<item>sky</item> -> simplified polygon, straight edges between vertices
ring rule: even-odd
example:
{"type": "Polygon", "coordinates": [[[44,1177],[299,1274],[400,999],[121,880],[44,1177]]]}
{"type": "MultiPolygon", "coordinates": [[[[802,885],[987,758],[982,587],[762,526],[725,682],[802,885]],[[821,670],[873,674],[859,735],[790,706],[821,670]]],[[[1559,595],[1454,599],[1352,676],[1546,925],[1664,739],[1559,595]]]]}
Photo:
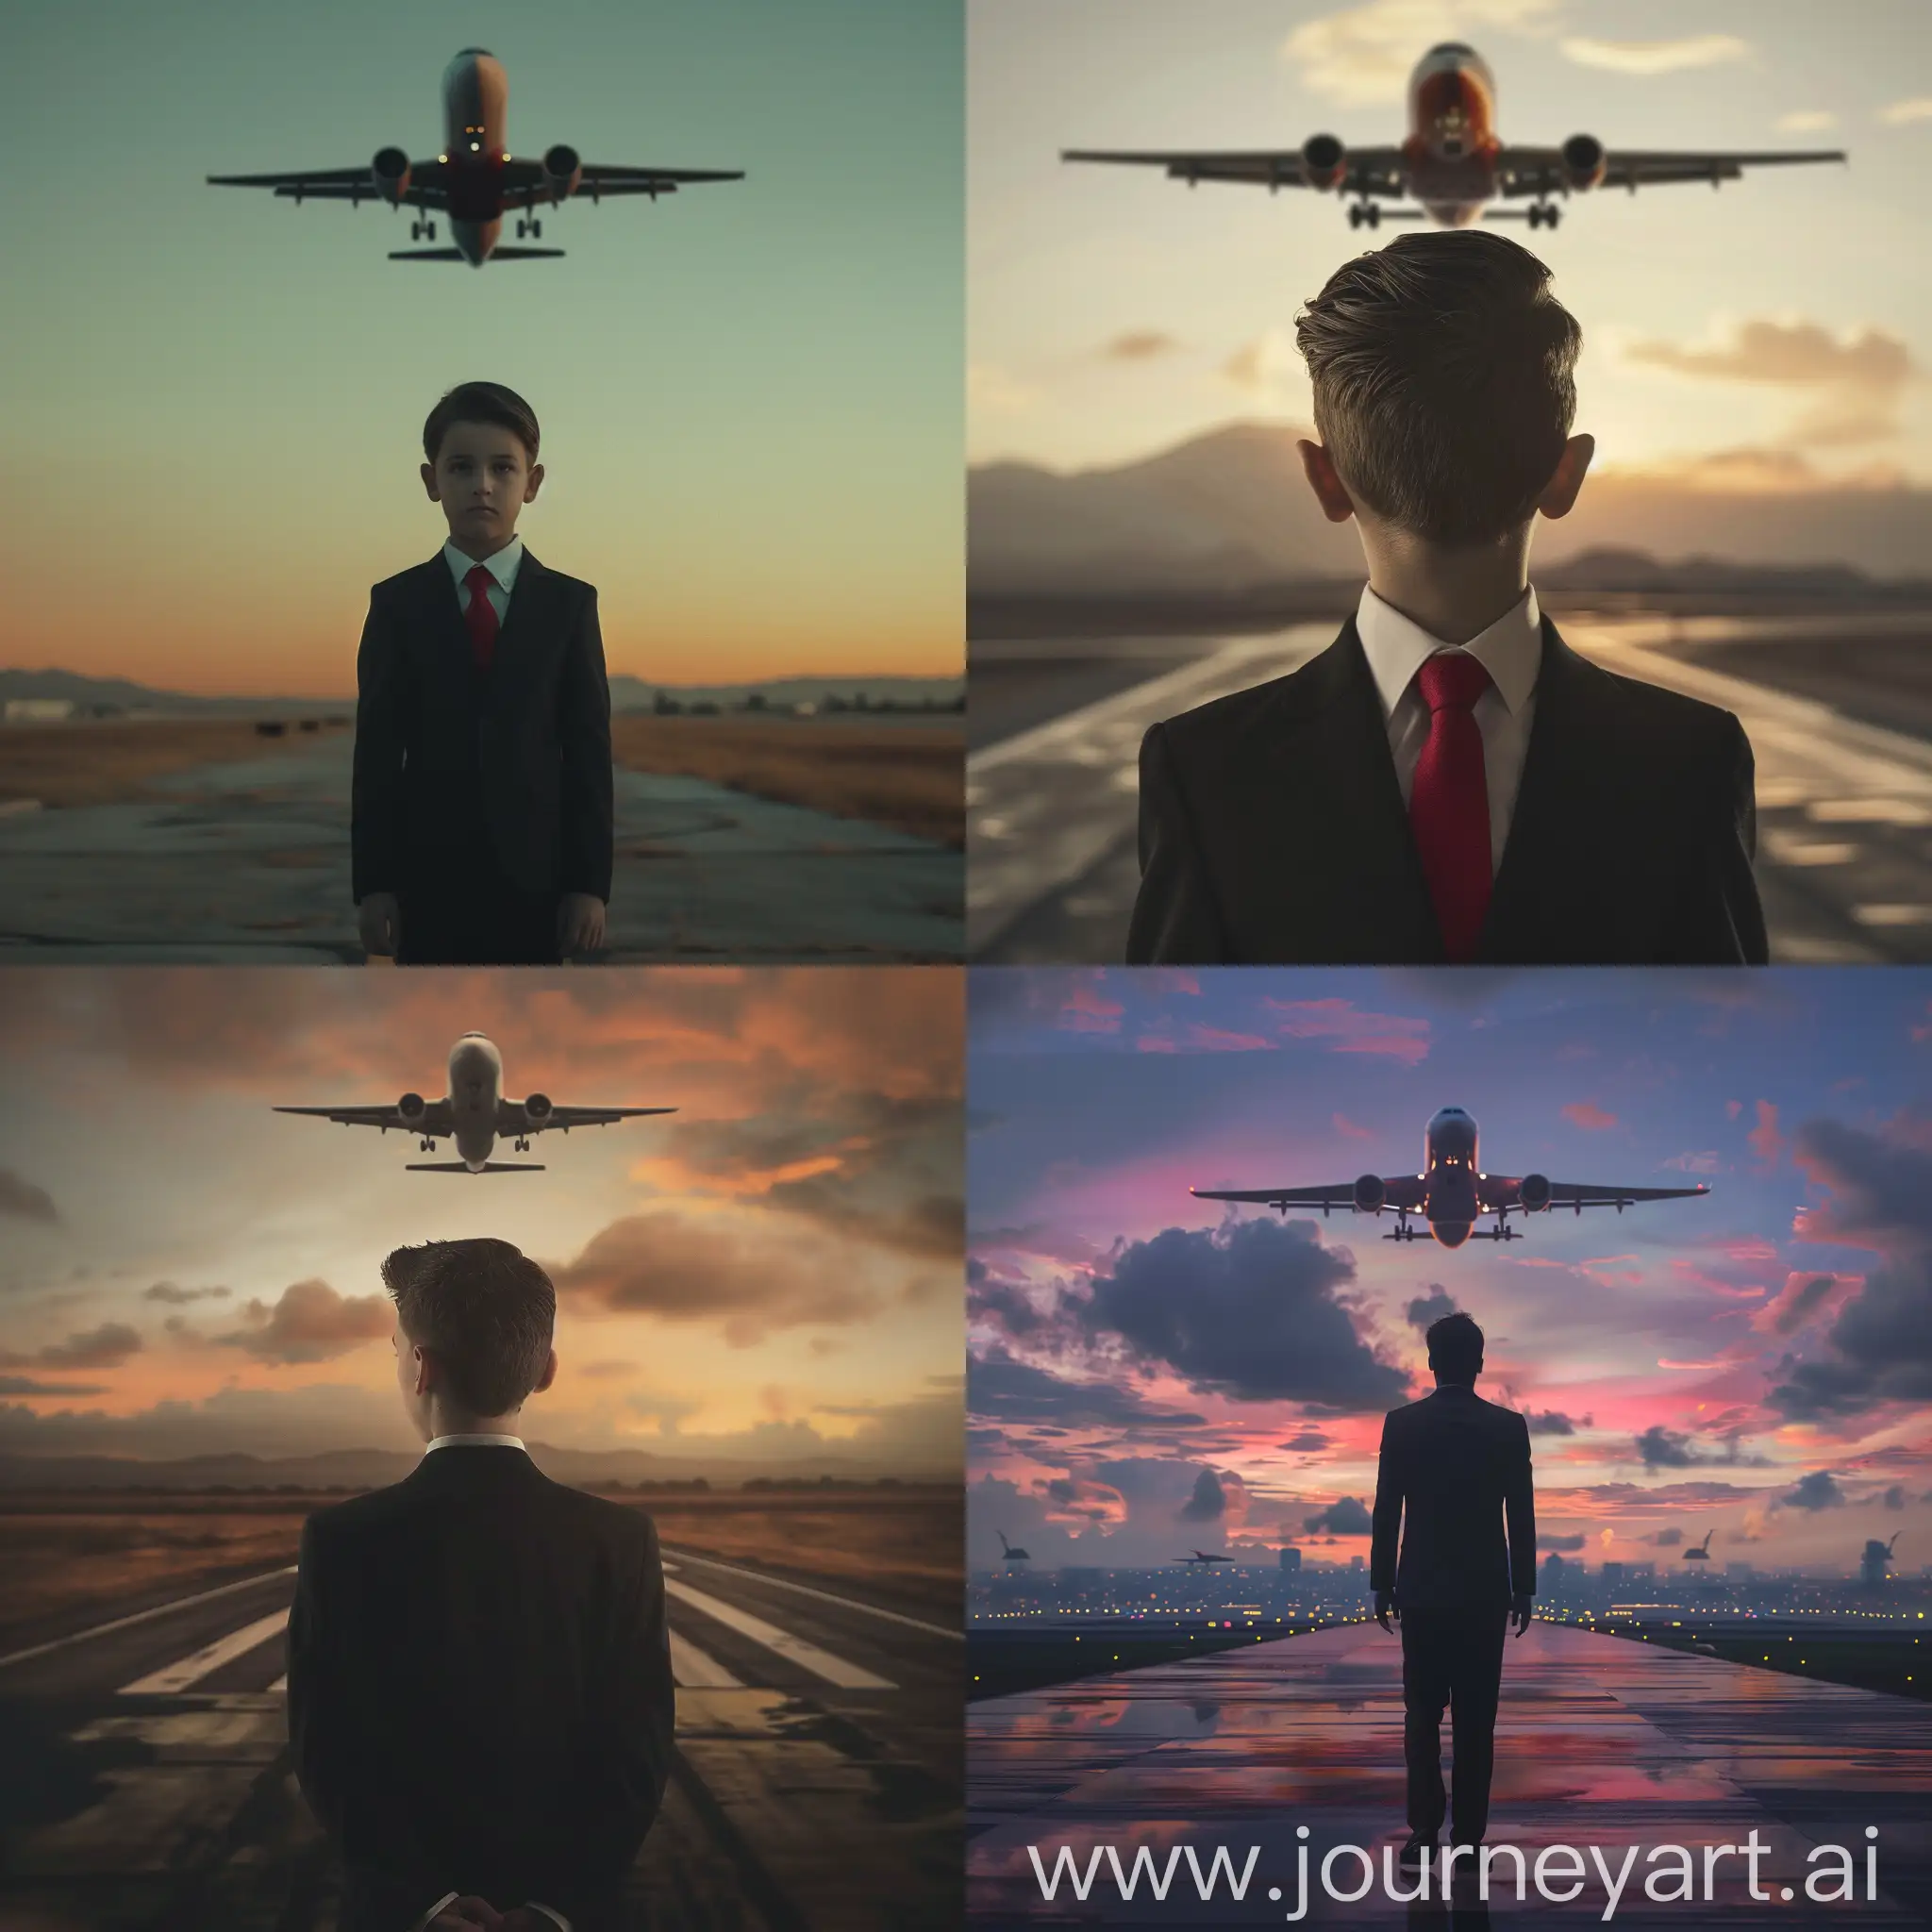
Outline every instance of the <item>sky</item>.
{"type": "Polygon", "coordinates": [[[959,0],[883,8],[865,0],[574,0],[273,8],[213,0],[153,8],[120,0],[13,9],[0,81],[0,163],[24,191],[0,208],[7,277],[0,291],[0,561],[9,588],[1,664],[119,675],[192,691],[346,694],[370,584],[433,555],[446,532],[418,478],[422,420],[445,388],[482,376],[517,388],[538,411],[548,477],[522,529],[543,561],[597,584],[610,667],[658,682],[729,682],[791,674],[957,675],[961,629],[962,33],[959,0]],[[469,267],[391,263],[409,216],[203,185],[207,174],[359,166],[388,143],[432,158],[441,146],[440,76],[457,51],[486,45],[508,68],[509,146],[526,156],[563,140],[594,162],[745,169],[745,181],[548,211],[542,239],[566,259],[469,267]]]}
{"type": "Polygon", "coordinates": [[[1235,419],[1307,424],[1310,391],[1293,342],[1293,314],[1344,259],[1381,240],[1351,229],[1332,197],[1206,183],[1191,191],[1155,169],[1061,164],[1061,148],[1295,148],[1316,131],[1368,144],[1401,139],[1409,69],[1439,40],[1470,41],[1494,72],[1502,139],[1547,144],[1588,130],[1610,148],[1845,148],[1850,164],[1759,171],[1718,192],[1694,185],[1571,198],[1559,229],[1505,228],[1551,265],[1556,294],[1583,325],[1576,426],[1595,434],[1604,469],[1747,490],[1886,488],[1932,480],[1932,250],[1925,249],[1924,183],[1932,161],[1932,19],[1920,0],[1862,0],[1852,9],[1779,0],[1384,0],[1336,7],[1297,0],[976,0],[969,15],[969,453],[974,463],[1016,458],[1065,470],[1134,459],[1235,419]]]}
{"type": "Polygon", "coordinates": [[[972,975],[968,1083],[970,1562],[991,1565],[1002,1530],[1041,1567],[1161,1564],[1191,1549],[1341,1560],[1365,1554],[1382,1415],[1430,1390],[1422,1331],[1441,1314],[1464,1309],[1488,1336],[1482,1393],[1529,1415],[1541,1553],[1671,1566],[1708,1531],[1713,1562],[1850,1572],[1868,1538],[1898,1536],[1898,1566],[1915,1574],[1932,1558],[1932,973],[1852,971],[983,971],[972,975]],[[1304,1218],[1191,1199],[1189,1187],[1316,1187],[1419,1171],[1426,1119],[1447,1104],[1474,1116],[1486,1170],[1601,1186],[1709,1186],[1707,1196],[1524,1221],[1520,1241],[1397,1244],[1366,1217],[1304,1218]]]}
{"type": "Polygon", "coordinates": [[[872,1467],[926,1472],[958,1465],[961,979],[940,968],[655,969],[613,973],[378,974],[225,968],[9,972],[0,1031],[0,1451],[152,1457],[407,1446],[378,1264],[403,1243],[491,1235],[545,1264],[558,1291],[558,1381],[525,1409],[525,1436],[558,1446],[785,1461],[838,1443],[872,1467]],[[405,1173],[414,1139],[270,1112],[275,1104],[345,1105],[445,1093],[448,1050],[471,1028],[497,1042],[510,1097],[541,1091],[562,1105],[673,1106],[677,1113],[536,1140],[545,1173],[485,1177],[405,1173]]]}

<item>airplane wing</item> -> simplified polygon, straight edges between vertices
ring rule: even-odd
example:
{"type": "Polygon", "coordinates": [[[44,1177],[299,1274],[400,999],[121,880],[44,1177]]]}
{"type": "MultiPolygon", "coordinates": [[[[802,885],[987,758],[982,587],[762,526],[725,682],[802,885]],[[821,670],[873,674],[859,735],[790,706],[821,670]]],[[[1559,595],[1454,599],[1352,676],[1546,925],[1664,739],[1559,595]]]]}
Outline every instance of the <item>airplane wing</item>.
{"type": "MultiPolygon", "coordinates": [[[[1242,183],[1274,189],[1313,187],[1301,149],[1253,151],[1062,151],[1061,160],[1158,167],[1171,177],[1190,182],[1209,181],[1242,183]]],[[[1393,145],[1345,149],[1343,176],[1334,191],[1343,194],[1399,197],[1406,192],[1401,150],[1393,145]]]]}
{"type": "Polygon", "coordinates": [[[416,1120],[405,1120],[395,1104],[339,1107],[275,1107],[274,1111],[322,1118],[343,1124],[375,1126],[383,1131],[391,1129],[431,1137],[446,1137],[454,1132],[450,1107],[445,1099],[427,1102],[424,1113],[416,1120]]]}
{"type": "Polygon", "coordinates": [[[555,1105],[540,1120],[531,1120],[525,1114],[523,1103],[506,1099],[499,1102],[499,1133],[525,1135],[547,1130],[609,1124],[629,1118],[669,1114],[679,1110],[675,1108],[588,1108],[555,1105]]]}
{"type": "MultiPolygon", "coordinates": [[[[1568,1209],[1578,1212],[1589,1207],[1613,1207],[1618,1208],[1642,1202],[1701,1196],[1710,1192],[1708,1186],[1701,1184],[1687,1188],[1645,1188],[1617,1187],[1551,1181],[1548,1210],[1568,1209]]],[[[1481,1186],[1484,1210],[1507,1209],[1523,1211],[1519,1178],[1488,1176],[1481,1186]]]]}
{"type": "MultiPolygon", "coordinates": [[[[1191,1189],[1191,1194],[1199,1199],[1222,1200],[1273,1207],[1284,1212],[1291,1207],[1320,1208],[1324,1213],[1342,1209],[1356,1209],[1356,1183],[1352,1181],[1325,1188],[1224,1191],[1191,1189]]],[[[1384,1206],[1391,1209],[1420,1210],[1424,1184],[1418,1176],[1384,1177],[1384,1206]]]]}
{"type": "MultiPolygon", "coordinates": [[[[744,179],[743,171],[640,168],[584,162],[575,193],[595,202],[605,197],[643,194],[653,198],[676,192],[680,186],[744,179]]],[[[503,165],[504,201],[506,208],[528,208],[550,203],[557,193],[540,160],[514,158],[503,165]]]]}
{"type": "MultiPolygon", "coordinates": [[[[225,185],[268,189],[279,198],[347,201],[354,205],[363,201],[388,206],[387,199],[375,185],[368,163],[353,168],[312,171],[291,171],[255,175],[206,176],[208,185],[225,185]]],[[[440,178],[442,171],[441,163],[432,160],[411,165],[409,186],[398,198],[400,205],[440,212],[447,208],[447,195],[440,178]]]]}
{"type": "MultiPolygon", "coordinates": [[[[1695,152],[1607,149],[1605,158],[1605,172],[1599,187],[1626,189],[1682,182],[1718,182],[1740,179],[1746,167],[1787,165],[1846,160],[1845,151],[1695,152]]],[[[1558,192],[1565,185],[1564,160],[1560,148],[1504,145],[1496,155],[1496,191],[1504,198],[1558,192]]]]}

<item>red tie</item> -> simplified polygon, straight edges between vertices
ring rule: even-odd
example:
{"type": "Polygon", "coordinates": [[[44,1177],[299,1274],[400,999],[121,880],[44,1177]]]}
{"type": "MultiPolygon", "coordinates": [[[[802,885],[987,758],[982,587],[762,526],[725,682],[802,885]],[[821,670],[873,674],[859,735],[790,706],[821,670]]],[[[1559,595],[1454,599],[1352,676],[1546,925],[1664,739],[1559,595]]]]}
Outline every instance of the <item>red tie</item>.
{"type": "Polygon", "coordinates": [[[488,592],[496,580],[484,565],[476,564],[466,575],[464,583],[470,594],[465,618],[477,670],[487,672],[491,667],[499,627],[497,617],[488,592]]]}
{"type": "Polygon", "coordinates": [[[1431,711],[1430,732],[1415,768],[1409,808],[1411,825],[1450,961],[1473,960],[1491,892],[1491,836],[1483,742],[1472,708],[1491,684],[1488,672],[1477,658],[1460,652],[1433,654],[1420,668],[1417,684],[1431,711]]]}

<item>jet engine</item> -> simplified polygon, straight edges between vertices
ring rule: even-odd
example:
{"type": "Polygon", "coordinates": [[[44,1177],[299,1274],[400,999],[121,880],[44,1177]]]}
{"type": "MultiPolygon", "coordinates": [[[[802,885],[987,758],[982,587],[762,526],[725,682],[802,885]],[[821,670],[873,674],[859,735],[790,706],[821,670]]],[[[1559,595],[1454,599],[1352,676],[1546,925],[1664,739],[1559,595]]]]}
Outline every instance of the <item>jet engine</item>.
{"type": "Polygon", "coordinates": [[[411,171],[408,156],[400,148],[390,146],[377,151],[372,161],[371,174],[376,191],[392,206],[398,205],[409,187],[411,171]]]}
{"type": "Polygon", "coordinates": [[[555,202],[575,194],[581,181],[582,168],[579,153],[573,147],[564,143],[558,143],[547,150],[542,158],[546,191],[555,202]]]}
{"type": "Polygon", "coordinates": [[[1606,151],[1600,140],[1588,134],[1575,134],[1563,142],[1561,152],[1566,182],[1572,192],[1587,191],[1600,185],[1605,176],[1607,166],[1606,151]]]}
{"type": "Polygon", "coordinates": [[[533,1124],[541,1124],[549,1118],[553,1110],[553,1103],[547,1095],[538,1092],[529,1095],[523,1103],[523,1109],[525,1119],[533,1124]]]}
{"type": "Polygon", "coordinates": [[[414,1126],[423,1120],[426,1112],[426,1104],[423,1095],[409,1091],[402,1095],[397,1104],[397,1113],[406,1125],[414,1126]]]}
{"type": "Polygon", "coordinates": [[[1304,176],[1307,186],[1319,191],[1331,191],[1340,187],[1346,173],[1345,152],[1341,142],[1331,134],[1316,134],[1307,139],[1301,150],[1304,176]]]}
{"type": "Polygon", "coordinates": [[[1552,1189],[1548,1177],[1541,1174],[1530,1174],[1524,1176],[1519,1183],[1519,1198],[1523,1210],[1530,1212],[1547,1211],[1551,1202],[1552,1189]]]}
{"type": "Polygon", "coordinates": [[[1354,1204],[1357,1210],[1364,1212],[1379,1212],[1385,1204],[1386,1191],[1383,1179],[1373,1174],[1365,1174],[1358,1177],[1354,1186],[1354,1204]]]}

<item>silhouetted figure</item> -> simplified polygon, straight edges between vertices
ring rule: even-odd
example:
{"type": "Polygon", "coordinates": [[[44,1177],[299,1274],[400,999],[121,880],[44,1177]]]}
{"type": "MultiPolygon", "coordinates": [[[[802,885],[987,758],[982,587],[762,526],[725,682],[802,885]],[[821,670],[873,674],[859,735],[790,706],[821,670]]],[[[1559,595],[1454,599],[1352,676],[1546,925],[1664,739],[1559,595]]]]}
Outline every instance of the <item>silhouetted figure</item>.
{"type": "Polygon", "coordinates": [[[1392,1411],[1385,1419],[1374,1510],[1371,1573],[1377,1620],[1389,1630],[1391,1612],[1402,1624],[1408,1840],[1403,1855],[1406,1864],[1437,1840],[1446,1811],[1441,1756],[1441,1721],[1445,1705],[1453,1710],[1453,1843],[1478,1845],[1486,1829],[1505,1632],[1511,1620],[1519,1637],[1527,1627],[1535,1587],[1534,1498],[1527,1424],[1521,1414],[1483,1401],[1473,1387],[1482,1368],[1484,1334],[1469,1316],[1457,1312],[1433,1324],[1425,1335],[1438,1390],[1424,1400],[1392,1411]]]}

